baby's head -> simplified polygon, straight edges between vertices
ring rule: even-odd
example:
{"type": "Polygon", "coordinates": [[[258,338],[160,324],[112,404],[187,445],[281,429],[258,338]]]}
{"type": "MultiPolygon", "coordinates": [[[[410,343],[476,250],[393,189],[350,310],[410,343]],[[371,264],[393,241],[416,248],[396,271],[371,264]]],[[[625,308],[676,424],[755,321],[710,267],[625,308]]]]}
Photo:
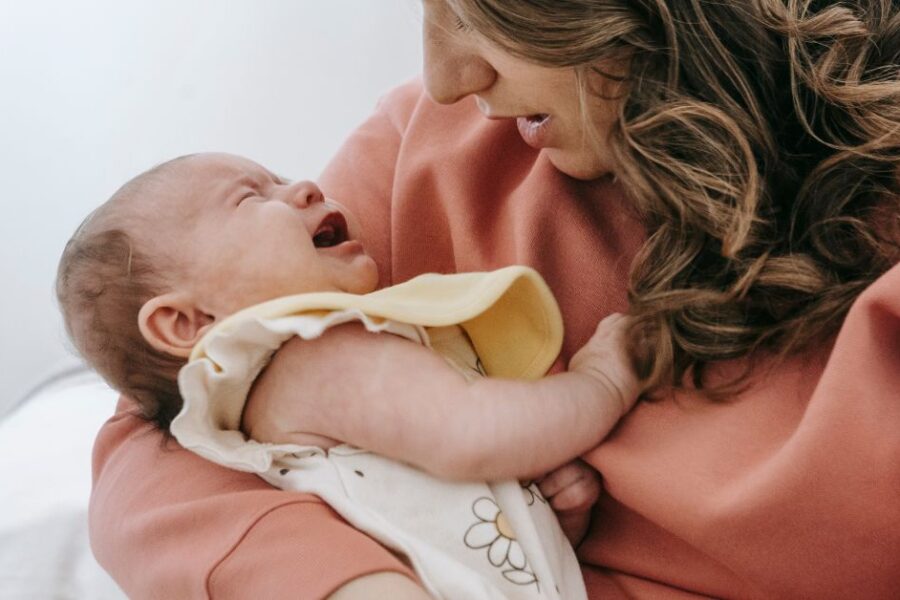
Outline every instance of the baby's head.
{"type": "Polygon", "coordinates": [[[363,250],[346,209],[325,199],[316,185],[307,181],[290,183],[245,158],[223,154],[198,154],[171,160],[132,179],[86,219],[67,244],[61,259],[57,280],[57,295],[69,334],[81,354],[115,388],[139,402],[143,415],[165,428],[181,407],[176,375],[196,342],[216,322],[240,309],[278,296],[321,291],[366,293],[375,289],[378,277],[375,263],[363,250]]]}

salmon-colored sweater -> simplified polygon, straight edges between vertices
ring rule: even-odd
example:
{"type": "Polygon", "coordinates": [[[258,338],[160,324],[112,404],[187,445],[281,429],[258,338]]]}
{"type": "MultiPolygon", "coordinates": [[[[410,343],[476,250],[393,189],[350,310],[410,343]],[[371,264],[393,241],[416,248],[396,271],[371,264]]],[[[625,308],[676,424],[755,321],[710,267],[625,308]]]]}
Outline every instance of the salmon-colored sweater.
{"type": "MultiPolygon", "coordinates": [[[[771,371],[733,403],[713,404],[688,397],[639,405],[587,460],[603,474],[606,492],[594,515],[592,529],[579,550],[592,598],[685,598],[705,595],[741,598],[896,598],[900,587],[900,267],[893,268],[858,298],[834,344],[771,371]]],[[[398,283],[424,272],[482,271],[516,263],[535,267],[546,279],[561,305],[566,328],[563,362],[584,343],[605,314],[626,309],[625,275],[644,234],[611,181],[578,182],[556,172],[546,159],[521,141],[513,122],[484,120],[470,99],[448,107],[433,104],[415,81],[386,96],[375,114],[354,133],[320,179],[326,194],[351,207],[364,226],[364,241],[380,266],[383,285],[398,283]]],[[[255,476],[218,467],[170,443],[163,449],[161,434],[127,412],[131,405],[123,399],[116,414],[102,429],[96,442],[90,519],[92,544],[98,559],[132,598],[322,598],[356,576],[383,570],[409,573],[394,556],[344,523],[315,497],[272,489],[255,476]]]]}

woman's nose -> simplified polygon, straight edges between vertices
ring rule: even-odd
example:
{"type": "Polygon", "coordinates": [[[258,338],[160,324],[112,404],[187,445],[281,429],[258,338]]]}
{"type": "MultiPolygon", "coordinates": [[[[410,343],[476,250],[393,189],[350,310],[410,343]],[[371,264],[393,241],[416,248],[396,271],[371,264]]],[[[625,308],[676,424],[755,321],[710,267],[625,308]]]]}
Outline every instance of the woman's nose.
{"type": "Polygon", "coordinates": [[[424,82],[427,93],[435,101],[442,104],[452,104],[469,95],[479,93],[491,87],[495,82],[497,74],[492,65],[465,43],[454,40],[445,30],[433,25],[426,24],[423,32],[424,60],[424,82]]]}
{"type": "Polygon", "coordinates": [[[284,190],[284,201],[300,208],[305,208],[315,203],[324,202],[324,194],[314,182],[305,180],[293,183],[284,190]]]}

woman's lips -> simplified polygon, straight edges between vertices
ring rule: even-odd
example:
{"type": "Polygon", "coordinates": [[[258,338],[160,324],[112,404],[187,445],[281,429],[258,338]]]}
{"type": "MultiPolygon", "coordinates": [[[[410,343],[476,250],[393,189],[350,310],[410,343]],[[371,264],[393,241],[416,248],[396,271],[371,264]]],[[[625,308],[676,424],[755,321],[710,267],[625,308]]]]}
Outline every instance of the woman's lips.
{"type": "Polygon", "coordinates": [[[516,122],[521,136],[526,143],[534,148],[539,149],[545,147],[548,142],[549,128],[552,122],[552,116],[545,114],[537,114],[518,118],[517,117],[516,122]]]}

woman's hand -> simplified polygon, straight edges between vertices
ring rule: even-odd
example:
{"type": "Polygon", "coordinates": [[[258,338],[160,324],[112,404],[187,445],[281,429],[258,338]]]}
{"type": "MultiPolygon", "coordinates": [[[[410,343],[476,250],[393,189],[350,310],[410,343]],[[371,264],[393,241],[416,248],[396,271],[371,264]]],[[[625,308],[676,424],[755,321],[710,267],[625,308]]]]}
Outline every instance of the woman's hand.
{"type": "Polygon", "coordinates": [[[591,509],[599,498],[602,490],[601,478],[598,472],[578,458],[549,473],[537,482],[540,490],[556,513],[563,531],[573,546],[577,546],[586,534],[590,521],[591,509]]]}
{"type": "Polygon", "coordinates": [[[617,399],[621,406],[620,417],[627,413],[634,404],[641,391],[641,385],[636,375],[627,348],[625,335],[629,321],[627,316],[619,313],[613,313],[600,322],[595,332],[585,345],[571,358],[568,370],[592,377],[605,391],[607,396],[617,399]]]}

